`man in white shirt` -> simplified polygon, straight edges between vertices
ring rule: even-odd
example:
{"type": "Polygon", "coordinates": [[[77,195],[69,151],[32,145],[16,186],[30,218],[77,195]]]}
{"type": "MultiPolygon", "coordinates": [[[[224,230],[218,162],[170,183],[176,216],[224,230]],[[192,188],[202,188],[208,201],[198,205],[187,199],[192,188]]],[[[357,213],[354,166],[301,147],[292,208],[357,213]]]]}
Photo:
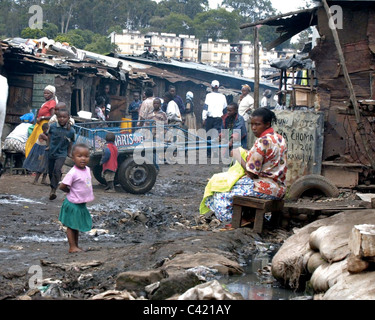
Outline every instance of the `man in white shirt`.
{"type": "Polygon", "coordinates": [[[211,82],[212,92],[206,95],[205,104],[203,108],[202,117],[204,127],[205,125],[206,132],[213,128],[217,129],[220,134],[222,123],[222,117],[227,106],[227,102],[226,98],[224,94],[218,92],[219,86],[220,86],[219,81],[215,80],[211,82]]]}
{"type": "Polygon", "coordinates": [[[172,95],[170,92],[166,92],[164,96],[164,101],[167,105],[166,110],[168,121],[169,124],[181,124],[182,120],[180,110],[177,104],[174,100],[172,95]]]}

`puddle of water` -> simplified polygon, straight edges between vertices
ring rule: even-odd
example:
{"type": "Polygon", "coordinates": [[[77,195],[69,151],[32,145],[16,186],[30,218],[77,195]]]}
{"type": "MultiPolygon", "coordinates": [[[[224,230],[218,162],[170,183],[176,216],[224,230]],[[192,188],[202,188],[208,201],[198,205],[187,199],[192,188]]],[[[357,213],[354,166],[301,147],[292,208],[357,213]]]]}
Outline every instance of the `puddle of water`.
{"type": "Polygon", "coordinates": [[[46,205],[44,203],[30,199],[25,198],[13,195],[0,195],[0,204],[15,204],[19,205],[23,203],[40,204],[46,205]]]}
{"type": "Polygon", "coordinates": [[[32,235],[30,236],[24,236],[20,238],[19,237],[19,241],[24,242],[62,242],[67,241],[66,237],[52,237],[44,236],[32,235]]]}
{"type": "Polygon", "coordinates": [[[217,280],[228,290],[233,293],[237,292],[241,294],[245,300],[288,300],[302,296],[304,296],[304,292],[295,292],[282,287],[281,284],[279,286],[271,274],[263,274],[258,271],[261,270],[266,270],[270,268],[271,261],[275,253],[276,249],[271,247],[272,250],[265,250],[265,248],[270,248],[268,244],[256,243],[258,249],[256,253],[246,258],[246,264],[241,266],[244,270],[244,274],[237,276],[228,276],[217,280]]]}
{"type": "Polygon", "coordinates": [[[7,254],[13,251],[6,249],[0,249],[0,253],[7,253],[7,254]]]}

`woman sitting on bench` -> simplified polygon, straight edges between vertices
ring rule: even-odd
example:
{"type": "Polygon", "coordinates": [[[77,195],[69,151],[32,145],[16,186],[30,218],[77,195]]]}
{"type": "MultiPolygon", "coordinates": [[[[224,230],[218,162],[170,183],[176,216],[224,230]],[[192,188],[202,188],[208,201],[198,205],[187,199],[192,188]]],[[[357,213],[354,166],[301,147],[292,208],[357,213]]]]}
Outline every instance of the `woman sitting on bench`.
{"type": "Polygon", "coordinates": [[[274,112],[266,108],[258,108],[252,113],[251,120],[251,130],[257,139],[250,151],[240,148],[233,150],[233,158],[237,160],[233,166],[231,166],[227,172],[215,174],[210,180],[206,186],[204,196],[200,206],[200,214],[206,214],[211,210],[215,213],[216,218],[223,222],[231,221],[233,212],[233,196],[246,196],[255,197],[263,199],[274,200],[282,199],[286,192],[286,188],[285,181],[287,169],[287,147],[285,139],[273,130],[272,125],[277,120],[274,112]]]}

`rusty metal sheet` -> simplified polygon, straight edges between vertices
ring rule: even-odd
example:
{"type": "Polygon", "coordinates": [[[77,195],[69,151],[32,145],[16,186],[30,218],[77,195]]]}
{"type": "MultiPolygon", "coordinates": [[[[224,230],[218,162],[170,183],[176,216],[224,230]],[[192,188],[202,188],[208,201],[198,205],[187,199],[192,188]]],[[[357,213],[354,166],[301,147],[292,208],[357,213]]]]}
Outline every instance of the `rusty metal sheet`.
{"type": "Polygon", "coordinates": [[[323,144],[324,136],[324,112],[304,111],[298,110],[292,111],[284,110],[282,111],[275,111],[277,118],[277,124],[272,127],[286,139],[288,148],[288,170],[286,179],[287,185],[291,185],[294,181],[303,176],[309,174],[321,174],[323,144]]]}
{"type": "Polygon", "coordinates": [[[132,72],[138,72],[145,73],[149,76],[155,76],[168,81],[172,83],[190,81],[197,84],[202,84],[202,81],[200,81],[190,77],[182,76],[177,73],[170,72],[164,69],[159,68],[155,67],[150,67],[146,69],[138,69],[134,68],[132,72]]]}

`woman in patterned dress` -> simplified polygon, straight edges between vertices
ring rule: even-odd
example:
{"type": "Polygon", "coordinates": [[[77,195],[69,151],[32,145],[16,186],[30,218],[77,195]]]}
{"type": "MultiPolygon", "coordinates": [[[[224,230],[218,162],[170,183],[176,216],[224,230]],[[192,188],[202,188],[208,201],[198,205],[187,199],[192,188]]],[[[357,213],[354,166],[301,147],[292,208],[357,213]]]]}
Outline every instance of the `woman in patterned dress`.
{"type": "MultiPolygon", "coordinates": [[[[269,199],[273,200],[282,199],[286,192],[286,188],[285,181],[287,169],[287,147],[285,139],[274,131],[272,124],[277,120],[274,112],[266,108],[258,108],[253,113],[251,117],[251,129],[256,138],[257,138],[252,148],[242,157],[239,149],[233,150],[233,158],[236,159],[243,169],[243,175],[231,186],[228,185],[228,190],[223,191],[223,177],[220,177],[220,185],[219,192],[215,192],[215,183],[209,183],[205,191],[205,195],[200,208],[200,213],[204,214],[211,210],[213,211],[218,219],[223,222],[231,221],[233,212],[233,195],[257,197],[263,199],[269,199]],[[207,190],[208,186],[210,190],[207,190]]],[[[215,176],[210,179],[216,179],[215,176]]]]}

